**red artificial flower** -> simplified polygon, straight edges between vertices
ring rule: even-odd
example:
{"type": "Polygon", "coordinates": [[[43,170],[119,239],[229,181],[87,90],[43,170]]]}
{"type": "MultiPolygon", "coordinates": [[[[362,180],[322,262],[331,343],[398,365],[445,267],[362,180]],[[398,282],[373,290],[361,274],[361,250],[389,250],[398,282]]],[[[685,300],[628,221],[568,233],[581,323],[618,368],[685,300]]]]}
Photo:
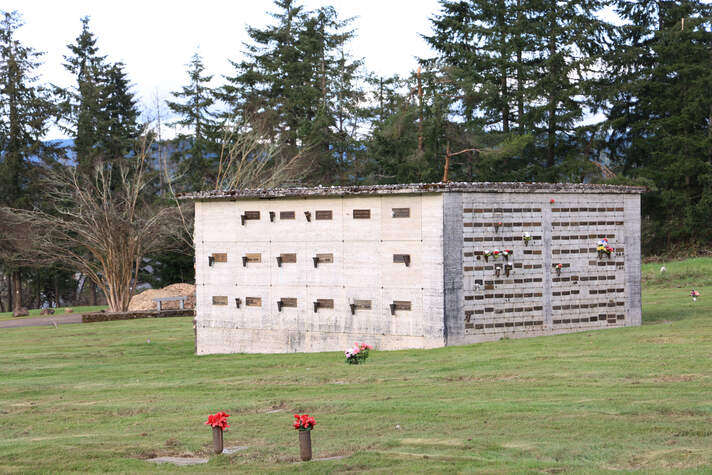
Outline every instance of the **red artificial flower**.
{"type": "Polygon", "coordinates": [[[217,413],[208,416],[208,421],[204,423],[213,427],[218,427],[224,430],[231,426],[227,423],[227,419],[231,415],[221,411],[217,413]]]}
{"type": "Polygon", "coordinates": [[[555,202],[555,199],[551,199],[550,202],[552,204],[556,203],[555,202]]]}
{"type": "Polygon", "coordinates": [[[294,429],[299,430],[305,431],[312,430],[316,423],[315,419],[307,414],[300,415],[298,414],[294,414],[295,420],[293,424],[294,429]]]}

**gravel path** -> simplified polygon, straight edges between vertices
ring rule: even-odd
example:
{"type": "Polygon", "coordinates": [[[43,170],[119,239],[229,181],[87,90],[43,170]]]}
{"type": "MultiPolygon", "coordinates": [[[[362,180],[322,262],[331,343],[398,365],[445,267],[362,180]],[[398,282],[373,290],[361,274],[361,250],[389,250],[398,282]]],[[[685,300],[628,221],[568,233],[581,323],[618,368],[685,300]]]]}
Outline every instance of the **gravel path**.
{"type": "Polygon", "coordinates": [[[10,320],[0,321],[0,328],[17,328],[21,327],[44,326],[56,324],[58,325],[63,324],[82,323],[82,314],[62,314],[62,315],[26,318],[19,318],[10,320]]]}

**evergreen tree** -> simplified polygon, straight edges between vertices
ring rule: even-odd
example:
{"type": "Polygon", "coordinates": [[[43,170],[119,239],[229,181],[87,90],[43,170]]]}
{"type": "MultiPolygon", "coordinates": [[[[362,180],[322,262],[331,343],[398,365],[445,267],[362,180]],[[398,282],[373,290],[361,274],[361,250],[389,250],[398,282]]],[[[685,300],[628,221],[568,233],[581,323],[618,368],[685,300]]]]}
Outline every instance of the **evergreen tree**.
{"type": "Polygon", "coordinates": [[[82,17],[82,31],[76,39],[76,43],[67,45],[72,54],[64,56],[65,62],[64,66],[77,80],[76,88],[59,90],[60,94],[64,98],[63,105],[64,117],[69,125],[64,129],[74,137],[74,150],[78,167],[81,173],[87,173],[94,168],[95,162],[103,153],[99,146],[104,136],[103,132],[106,128],[106,121],[102,106],[102,99],[104,95],[103,77],[107,68],[105,61],[106,56],[99,56],[95,37],[89,29],[89,17],[82,17]]]}
{"type": "MultiPolygon", "coordinates": [[[[42,191],[38,184],[38,177],[44,168],[53,165],[58,151],[50,145],[43,144],[42,139],[47,131],[54,108],[46,89],[37,82],[36,71],[39,66],[42,53],[20,43],[15,34],[23,24],[18,12],[0,12],[0,206],[16,208],[30,208],[40,205],[42,191]]],[[[33,263],[18,247],[11,246],[0,254],[1,263],[5,269],[11,271],[14,289],[14,309],[18,310],[22,305],[21,266],[33,263]]]]}
{"type": "Polygon", "coordinates": [[[87,173],[94,169],[98,160],[111,160],[125,157],[133,148],[134,143],[140,134],[141,129],[138,122],[139,112],[136,99],[130,89],[130,84],[121,62],[112,64],[108,63],[105,56],[99,54],[96,38],[89,28],[89,16],[81,19],[82,29],[74,44],[67,45],[71,54],[63,56],[65,60],[64,67],[76,78],[76,87],[57,90],[63,99],[62,106],[66,132],[74,137],[74,149],[78,170],[82,173],[87,173]]]}
{"type": "Polygon", "coordinates": [[[693,0],[671,1],[621,1],[616,2],[618,13],[627,22],[620,28],[617,46],[609,60],[614,69],[609,82],[611,107],[608,116],[611,133],[609,143],[613,161],[628,175],[652,179],[659,190],[648,194],[644,198],[644,212],[653,220],[644,240],[645,247],[657,251],[680,242],[690,243],[695,246],[709,244],[712,225],[708,217],[712,211],[712,74],[712,6],[705,2],[693,0]]]}
{"type": "Polygon", "coordinates": [[[142,132],[142,128],[139,122],[139,112],[136,99],[130,89],[130,83],[124,70],[124,64],[120,62],[113,64],[104,71],[103,82],[103,94],[101,103],[106,129],[103,135],[100,147],[109,159],[115,159],[124,157],[133,150],[135,142],[142,132]]]}
{"type": "Polygon", "coordinates": [[[213,76],[204,74],[205,68],[202,57],[195,52],[188,66],[189,83],[178,91],[170,93],[179,101],[167,101],[167,106],[180,118],[171,124],[190,130],[191,134],[180,133],[177,142],[178,151],[175,157],[179,162],[179,172],[184,178],[183,182],[187,188],[195,190],[203,189],[206,183],[210,182],[209,177],[214,176],[218,151],[216,146],[217,122],[212,108],[215,102],[214,94],[209,84],[213,76]]]}
{"type": "Polygon", "coordinates": [[[447,71],[449,79],[443,86],[443,92],[456,99],[457,112],[470,123],[509,134],[516,127],[520,132],[524,131],[526,120],[524,106],[527,96],[527,86],[532,80],[532,64],[529,21],[525,21],[521,0],[474,0],[462,1],[442,0],[441,11],[432,20],[433,34],[424,38],[438,54],[437,58],[425,62],[447,71]]]}
{"type": "Polygon", "coordinates": [[[274,141],[283,144],[284,157],[291,157],[300,151],[308,164],[313,166],[310,178],[313,182],[348,181],[347,170],[357,154],[358,109],[361,93],[357,86],[360,61],[351,59],[346,52],[345,46],[354,34],[347,28],[352,20],[340,20],[331,6],[310,13],[294,0],[276,0],[277,13],[271,14],[275,22],[263,29],[247,27],[251,42],[247,45],[246,60],[232,63],[235,68],[235,75],[226,78],[228,83],[221,89],[220,98],[228,104],[232,115],[248,120],[250,125],[274,141]]]}
{"type": "Polygon", "coordinates": [[[522,155],[498,155],[506,158],[499,167],[513,171],[509,175],[557,181],[570,175],[573,170],[586,170],[588,162],[578,125],[593,106],[595,80],[603,72],[599,69],[611,27],[596,15],[608,0],[573,0],[565,3],[557,2],[510,0],[485,1],[481,0],[456,1],[442,0],[440,13],[433,18],[433,35],[424,37],[439,55],[423,63],[440,70],[443,77],[441,92],[451,98],[452,112],[462,118],[471,135],[479,138],[481,144],[502,141],[506,150],[516,143],[522,145],[530,141],[510,136],[531,134],[535,139],[534,145],[521,148],[522,155]],[[537,172],[541,166],[548,170],[537,172]]]}
{"type": "Polygon", "coordinates": [[[597,77],[605,73],[600,64],[613,27],[596,15],[608,2],[604,0],[574,0],[562,5],[557,2],[537,2],[527,5],[527,14],[532,24],[535,80],[531,93],[533,124],[533,131],[540,140],[544,164],[548,170],[544,177],[556,182],[560,177],[554,165],[568,159],[580,160],[582,145],[576,141],[576,129],[591,106],[597,77]]]}

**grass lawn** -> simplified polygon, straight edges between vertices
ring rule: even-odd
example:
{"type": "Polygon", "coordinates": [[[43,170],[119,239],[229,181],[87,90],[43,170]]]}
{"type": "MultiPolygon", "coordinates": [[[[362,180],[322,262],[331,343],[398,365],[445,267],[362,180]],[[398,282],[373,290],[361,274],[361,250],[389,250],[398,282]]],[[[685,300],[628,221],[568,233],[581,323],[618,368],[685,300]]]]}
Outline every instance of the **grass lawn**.
{"type": "MultiPolygon", "coordinates": [[[[0,321],[5,320],[28,318],[38,317],[42,315],[40,315],[41,309],[32,309],[28,311],[30,315],[26,317],[13,317],[11,312],[4,312],[0,313],[0,321]]],[[[97,311],[108,308],[105,306],[83,306],[79,307],[69,307],[73,309],[73,313],[78,314],[97,311]]],[[[55,309],[55,315],[65,315],[64,308],[55,309]]]]}
{"type": "Polygon", "coordinates": [[[380,473],[507,472],[600,472],[608,470],[707,473],[712,472],[712,286],[697,285],[684,269],[701,269],[700,280],[712,274],[712,261],[669,264],[667,276],[658,281],[659,264],[645,266],[644,326],[422,351],[373,352],[366,366],[346,366],[340,353],[272,355],[193,356],[193,329],[189,318],[153,319],[0,331],[0,472],[223,472],[327,472],[371,471],[380,473]],[[231,428],[225,435],[226,446],[247,445],[250,449],[230,455],[213,456],[207,465],[186,467],[158,466],[143,461],[150,456],[208,454],[211,432],[203,423],[209,412],[229,411],[231,428]],[[315,457],[346,455],[346,459],[298,463],[297,433],[290,428],[293,412],[314,414],[318,423],[312,435],[315,457]],[[687,293],[692,282],[703,296],[694,305],[687,293]]]}

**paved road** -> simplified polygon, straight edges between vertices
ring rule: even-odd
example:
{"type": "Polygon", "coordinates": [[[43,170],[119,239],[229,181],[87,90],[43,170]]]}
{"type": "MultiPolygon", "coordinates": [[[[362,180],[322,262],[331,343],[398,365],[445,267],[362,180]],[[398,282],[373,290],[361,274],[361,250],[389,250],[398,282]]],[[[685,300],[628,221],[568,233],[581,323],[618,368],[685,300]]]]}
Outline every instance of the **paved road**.
{"type": "Polygon", "coordinates": [[[5,328],[11,328],[52,325],[56,323],[57,325],[62,324],[82,323],[82,314],[63,314],[61,315],[41,317],[23,318],[18,318],[10,320],[0,321],[0,329],[5,328]]]}

